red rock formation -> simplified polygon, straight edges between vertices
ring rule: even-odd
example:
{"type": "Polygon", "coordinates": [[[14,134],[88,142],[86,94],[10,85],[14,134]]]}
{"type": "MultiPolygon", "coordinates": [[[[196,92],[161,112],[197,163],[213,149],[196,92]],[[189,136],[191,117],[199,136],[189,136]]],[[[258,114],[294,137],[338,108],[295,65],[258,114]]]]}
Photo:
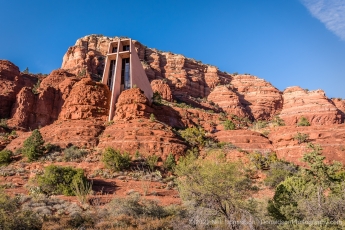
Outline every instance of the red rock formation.
{"type": "Polygon", "coordinates": [[[0,60],[0,118],[9,118],[10,116],[11,110],[16,99],[16,96],[22,88],[26,86],[31,87],[37,82],[37,78],[30,75],[20,73],[19,68],[12,63],[8,61],[4,60],[0,60]]]}
{"type": "Polygon", "coordinates": [[[282,97],[280,91],[268,82],[264,80],[254,76],[248,75],[234,75],[231,84],[239,95],[240,101],[243,106],[245,106],[247,113],[252,115],[254,119],[259,120],[268,120],[272,118],[281,111],[282,107],[282,97]]]}
{"type": "Polygon", "coordinates": [[[162,99],[169,101],[172,101],[172,96],[170,88],[168,84],[167,84],[162,80],[153,80],[151,83],[152,90],[153,92],[157,92],[161,95],[162,99]]]}
{"type": "Polygon", "coordinates": [[[345,100],[343,100],[340,98],[334,98],[330,100],[332,101],[331,102],[336,106],[339,111],[340,115],[341,113],[342,122],[344,122],[345,118],[345,100]]]}
{"type": "Polygon", "coordinates": [[[245,117],[248,116],[247,112],[241,103],[239,98],[238,96],[230,86],[222,85],[224,86],[219,86],[215,87],[213,91],[208,95],[208,101],[211,101],[219,105],[223,110],[229,114],[233,114],[241,117],[245,117]]]}
{"type": "MultiPolygon", "coordinates": [[[[83,77],[88,76],[95,80],[101,79],[103,73],[105,56],[108,51],[108,46],[110,42],[117,41],[118,37],[111,38],[100,35],[91,35],[83,37],[77,40],[74,46],[70,47],[69,48],[63,58],[62,69],[66,70],[78,76],[83,77]]],[[[139,53],[139,58],[142,59],[144,58],[144,47],[138,42],[134,41],[137,49],[139,53]]]]}
{"type": "Polygon", "coordinates": [[[284,103],[283,108],[281,112],[280,117],[285,120],[285,125],[295,125],[302,116],[307,118],[311,125],[323,125],[336,124],[341,122],[341,115],[337,108],[331,103],[325,95],[324,91],[322,90],[307,91],[299,87],[289,87],[284,91],[283,96],[284,103]]]}
{"type": "Polygon", "coordinates": [[[149,118],[150,114],[153,113],[153,109],[149,106],[149,101],[143,93],[139,88],[131,88],[133,89],[126,90],[121,93],[116,104],[116,108],[115,115],[113,119],[114,121],[125,120],[130,120],[143,117],[148,118],[149,118]]]}
{"type": "Polygon", "coordinates": [[[104,128],[103,125],[103,121],[89,120],[68,120],[64,121],[57,121],[52,124],[48,126],[43,127],[40,131],[46,143],[50,143],[53,144],[58,145],[63,148],[70,144],[80,147],[93,148],[97,146],[98,142],[98,137],[102,132],[104,128]]]}
{"type": "Polygon", "coordinates": [[[133,155],[137,150],[145,156],[155,154],[161,156],[163,159],[170,153],[178,156],[183,154],[187,147],[185,143],[174,134],[170,127],[157,121],[151,120],[148,118],[153,110],[150,106],[148,100],[139,88],[134,88],[123,91],[120,95],[116,107],[115,115],[114,119],[115,123],[106,127],[106,128],[100,139],[99,148],[111,147],[132,153],[133,155]]]}
{"type": "Polygon", "coordinates": [[[221,142],[226,142],[231,143],[237,147],[238,147],[246,151],[252,152],[254,151],[267,152],[271,152],[273,148],[274,147],[270,144],[270,140],[269,140],[261,134],[253,131],[245,130],[223,130],[225,131],[220,131],[215,133],[214,136],[221,142]]]}
{"type": "Polygon", "coordinates": [[[295,163],[301,165],[302,163],[301,159],[304,153],[310,151],[307,147],[307,143],[298,144],[298,141],[294,139],[298,132],[309,135],[308,141],[316,144],[320,144],[323,149],[323,155],[326,156],[326,162],[330,163],[334,160],[339,161],[345,164],[345,146],[344,142],[345,136],[345,124],[339,125],[328,125],[304,127],[293,127],[289,126],[277,127],[271,131],[268,137],[272,143],[274,150],[279,158],[287,160],[295,163]]]}
{"type": "Polygon", "coordinates": [[[62,108],[62,110],[59,116],[59,119],[74,119],[99,118],[105,121],[109,113],[110,97],[110,92],[107,86],[100,83],[97,83],[88,78],[85,78],[75,84],[72,89],[62,108]]]}

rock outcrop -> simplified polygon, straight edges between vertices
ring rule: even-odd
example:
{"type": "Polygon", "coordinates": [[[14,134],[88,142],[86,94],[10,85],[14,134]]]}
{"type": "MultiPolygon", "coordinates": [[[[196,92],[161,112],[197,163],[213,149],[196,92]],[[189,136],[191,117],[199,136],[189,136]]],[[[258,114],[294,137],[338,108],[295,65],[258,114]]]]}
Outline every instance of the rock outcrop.
{"type": "Polygon", "coordinates": [[[293,162],[302,166],[303,162],[301,161],[303,154],[310,151],[307,147],[307,143],[300,143],[294,138],[298,133],[307,134],[308,136],[307,141],[316,144],[320,144],[323,149],[322,151],[324,156],[326,157],[326,162],[330,163],[335,160],[340,162],[345,163],[345,146],[344,142],[345,136],[345,124],[339,125],[329,125],[302,127],[294,127],[288,126],[284,127],[277,127],[271,131],[268,137],[272,143],[274,150],[277,154],[278,158],[293,162]]]}
{"type": "Polygon", "coordinates": [[[238,95],[230,86],[226,85],[221,85],[223,86],[218,86],[214,88],[214,89],[208,96],[208,101],[211,101],[219,105],[222,110],[229,114],[231,114],[242,117],[246,117],[249,116],[246,110],[242,104],[241,103],[238,95]]]}
{"type": "Polygon", "coordinates": [[[27,74],[21,74],[18,67],[12,63],[8,61],[4,60],[0,60],[0,118],[10,118],[12,108],[16,100],[16,96],[23,87],[31,87],[37,82],[37,78],[27,74]]]}
{"type": "Polygon", "coordinates": [[[283,96],[284,104],[280,116],[284,120],[286,125],[295,125],[301,117],[306,117],[311,125],[325,125],[336,124],[341,123],[341,114],[339,110],[329,100],[325,95],[324,91],[322,90],[307,91],[299,87],[289,87],[284,91],[283,96]]]}
{"type": "Polygon", "coordinates": [[[273,146],[271,144],[269,139],[265,137],[261,134],[260,133],[248,130],[223,130],[225,131],[220,131],[215,133],[214,136],[221,142],[225,142],[230,143],[237,147],[246,151],[251,152],[258,151],[263,153],[266,152],[270,152],[273,150],[273,146]]]}
{"type": "Polygon", "coordinates": [[[116,106],[114,121],[114,123],[107,126],[100,139],[99,148],[111,147],[134,154],[137,150],[144,156],[155,154],[165,159],[169,153],[171,153],[177,156],[183,155],[188,146],[174,134],[170,127],[153,119],[149,119],[150,115],[153,110],[149,105],[149,101],[145,96],[141,90],[137,88],[133,88],[122,92],[119,97],[116,106]]]}
{"type": "Polygon", "coordinates": [[[169,101],[172,101],[172,93],[170,88],[168,84],[167,84],[162,80],[153,80],[151,83],[152,90],[153,92],[157,92],[161,95],[162,99],[169,101]]]}
{"type": "Polygon", "coordinates": [[[240,102],[245,108],[248,114],[249,114],[256,120],[270,120],[275,115],[281,111],[283,103],[282,98],[280,91],[268,82],[255,76],[247,75],[234,75],[231,84],[239,95],[240,102]]]}

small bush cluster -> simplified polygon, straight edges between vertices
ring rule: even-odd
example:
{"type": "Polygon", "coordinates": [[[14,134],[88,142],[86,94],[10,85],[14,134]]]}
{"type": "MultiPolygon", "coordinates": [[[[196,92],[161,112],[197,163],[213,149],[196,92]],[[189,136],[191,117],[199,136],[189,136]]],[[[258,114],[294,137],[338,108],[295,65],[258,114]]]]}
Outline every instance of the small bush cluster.
{"type": "Polygon", "coordinates": [[[300,116],[299,122],[298,120],[297,126],[310,126],[310,124],[307,118],[306,118],[302,116],[301,118],[300,116]]]}
{"type": "Polygon", "coordinates": [[[182,138],[183,138],[192,146],[198,146],[196,145],[204,146],[207,140],[205,130],[201,127],[193,127],[183,130],[179,131],[180,134],[182,138]]]}
{"type": "Polygon", "coordinates": [[[270,152],[265,154],[258,152],[252,152],[254,153],[250,153],[250,158],[252,163],[253,162],[256,168],[259,169],[269,169],[271,163],[275,162],[278,160],[276,155],[274,152],[270,152]]]}
{"type": "Polygon", "coordinates": [[[270,164],[270,168],[267,172],[264,181],[266,185],[272,188],[275,188],[278,184],[286,179],[286,178],[295,174],[298,172],[298,167],[291,163],[281,161],[277,161],[270,164]]]}
{"type": "Polygon", "coordinates": [[[84,149],[80,149],[76,146],[70,146],[64,150],[64,160],[67,161],[73,161],[78,160],[85,156],[88,152],[84,149]]]}
{"type": "Polygon", "coordinates": [[[7,128],[7,119],[0,119],[0,127],[7,128]]]}
{"type": "Polygon", "coordinates": [[[227,130],[235,130],[236,129],[236,125],[230,120],[226,120],[223,124],[224,125],[224,129],[227,130]]]}
{"type": "Polygon", "coordinates": [[[164,168],[169,171],[173,171],[176,166],[176,161],[174,155],[171,153],[170,153],[164,162],[163,165],[164,168]]]}
{"type": "Polygon", "coordinates": [[[109,147],[104,150],[102,160],[107,168],[108,168],[115,171],[119,171],[125,169],[126,169],[130,166],[131,160],[131,158],[129,154],[125,152],[126,153],[121,154],[121,152],[110,147],[109,147]]]}
{"type": "Polygon", "coordinates": [[[0,151],[0,166],[9,164],[11,162],[11,158],[13,154],[10,150],[3,149],[5,150],[0,151]]]}
{"type": "Polygon", "coordinates": [[[60,194],[68,196],[76,195],[73,188],[73,184],[86,183],[86,178],[82,169],[75,169],[71,167],[65,167],[59,166],[51,165],[46,167],[43,175],[37,176],[37,182],[40,189],[43,193],[50,195],[56,194],[60,194]]]}
{"type": "Polygon", "coordinates": [[[157,164],[159,157],[160,156],[154,155],[150,155],[152,156],[148,156],[146,159],[146,162],[151,170],[155,170],[154,169],[157,164]]]}
{"type": "Polygon", "coordinates": [[[298,132],[294,137],[295,138],[293,139],[298,141],[298,145],[299,144],[303,143],[308,142],[309,136],[308,134],[298,132]]]}

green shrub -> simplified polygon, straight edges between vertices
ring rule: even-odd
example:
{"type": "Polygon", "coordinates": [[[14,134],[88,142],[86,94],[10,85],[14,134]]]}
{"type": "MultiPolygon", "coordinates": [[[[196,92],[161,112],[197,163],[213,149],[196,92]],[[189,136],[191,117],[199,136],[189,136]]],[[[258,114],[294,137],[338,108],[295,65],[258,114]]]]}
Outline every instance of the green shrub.
{"type": "Polygon", "coordinates": [[[39,130],[37,129],[35,129],[32,133],[30,137],[25,140],[23,145],[22,152],[28,159],[30,162],[33,161],[37,160],[40,156],[42,156],[45,150],[44,145],[44,141],[39,130]]]}
{"type": "Polygon", "coordinates": [[[39,230],[42,229],[42,220],[34,213],[30,211],[20,211],[20,205],[17,198],[12,198],[5,194],[4,190],[0,189],[0,229],[8,230],[17,229],[39,230]]]}
{"type": "Polygon", "coordinates": [[[256,121],[253,125],[253,129],[256,130],[264,128],[266,128],[268,123],[265,121],[257,120],[259,121],[256,121]]]}
{"type": "Polygon", "coordinates": [[[8,127],[7,124],[7,119],[0,119],[0,127],[7,128],[8,127]]]}
{"type": "Polygon", "coordinates": [[[295,138],[293,139],[298,141],[298,144],[305,143],[303,142],[308,142],[309,136],[310,135],[298,132],[294,137],[295,138]]]}
{"type": "Polygon", "coordinates": [[[302,116],[301,118],[300,116],[299,122],[298,120],[297,126],[310,126],[310,124],[307,118],[306,118],[302,116]]]}
{"type": "Polygon", "coordinates": [[[264,181],[266,185],[272,187],[270,188],[275,188],[278,184],[286,179],[286,178],[295,174],[298,172],[298,167],[291,163],[279,161],[270,164],[270,168],[267,172],[264,181]]]}
{"type": "Polygon", "coordinates": [[[155,170],[154,169],[158,161],[159,157],[156,155],[150,155],[152,156],[148,156],[146,160],[146,162],[151,170],[155,170]]]}
{"type": "Polygon", "coordinates": [[[252,152],[254,153],[250,153],[250,158],[251,162],[253,162],[257,169],[269,169],[271,163],[275,162],[277,161],[277,157],[275,153],[273,152],[268,153],[264,154],[259,152],[252,152]]]}
{"type": "Polygon", "coordinates": [[[119,150],[114,150],[113,148],[109,147],[104,150],[104,151],[102,160],[107,168],[117,171],[124,170],[122,169],[126,169],[130,166],[131,158],[128,153],[125,153],[121,154],[119,150]]]}
{"type": "Polygon", "coordinates": [[[274,125],[275,126],[285,126],[285,123],[283,119],[282,119],[277,115],[273,118],[272,122],[274,125]]]}
{"type": "Polygon", "coordinates": [[[39,94],[39,91],[38,90],[40,86],[41,81],[39,79],[36,84],[33,86],[32,91],[34,94],[39,94]]]}
{"type": "Polygon", "coordinates": [[[64,160],[67,161],[71,161],[78,160],[83,157],[88,153],[86,150],[82,149],[80,149],[76,146],[70,146],[64,150],[64,160]]]}
{"type": "Polygon", "coordinates": [[[226,120],[223,124],[224,125],[224,129],[227,130],[235,130],[236,129],[236,125],[230,120],[226,120]]]}
{"type": "Polygon", "coordinates": [[[155,117],[154,114],[151,113],[150,116],[150,121],[153,122],[157,119],[155,117]]]}
{"type": "Polygon", "coordinates": [[[153,93],[153,95],[152,99],[154,103],[161,104],[162,102],[162,97],[160,93],[156,91],[153,93]]]}
{"type": "Polygon", "coordinates": [[[166,159],[163,164],[164,168],[170,171],[171,171],[175,168],[176,164],[176,161],[174,156],[171,152],[166,159]]]}
{"type": "Polygon", "coordinates": [[[2,165],[6,165],[10,163],[11,162],[11,158],[13,154],[12,151],[4,149],[5,150],[0,151],[0,166],[2,165]]]}
{"type": "Polygon", "coordinates": [[[201,127],[193,127],[180,131],[179,132],[182,138],[183,138],[192,146],[198,146],[196,145],[204,146],[207,140],[205,130],[201,127]]]}
{"type": "Polygon", "coordinates": [[[78,183],[86,183],[86,178],[82,169],[75,169],[71,167],[67,167],[51,165],[46,167],[43,175],[37,176],[37,182],[40,189],[43,193],[51,195],[54,194],[60,194],[68,196],[76,195],[73,189],[73,184],[78,183]]]}

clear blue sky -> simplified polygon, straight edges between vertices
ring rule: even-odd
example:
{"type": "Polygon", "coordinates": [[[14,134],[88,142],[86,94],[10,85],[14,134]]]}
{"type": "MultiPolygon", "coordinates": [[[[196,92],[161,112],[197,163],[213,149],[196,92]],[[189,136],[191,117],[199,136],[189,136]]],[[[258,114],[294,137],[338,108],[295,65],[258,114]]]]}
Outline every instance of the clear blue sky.
{"type": "Polygon", "coordinates": [[[127,36],[137,40],[149,47],[181,54],[212,65],[218,66],[220,70],[230,72],[249,73],[265,79],[281,90],[289,86],[297,85],[310,90],[321,88],[325,90],[328,97],[345,97],[345,4],[343,0],[207,0],[121,0],[76,1],[70,0],[29,0],[0,0],[1,11],[0,18],[0,59],[7,59],[18,65],[22,71],[28,66],[31,73],[48,73],[61,66],[63,56],[69,46],[73,46],[78,38],[91,34],[102,34],[108,36],[127,36]],[[333,3],[323,5],[324,1],[333,3]]]}

